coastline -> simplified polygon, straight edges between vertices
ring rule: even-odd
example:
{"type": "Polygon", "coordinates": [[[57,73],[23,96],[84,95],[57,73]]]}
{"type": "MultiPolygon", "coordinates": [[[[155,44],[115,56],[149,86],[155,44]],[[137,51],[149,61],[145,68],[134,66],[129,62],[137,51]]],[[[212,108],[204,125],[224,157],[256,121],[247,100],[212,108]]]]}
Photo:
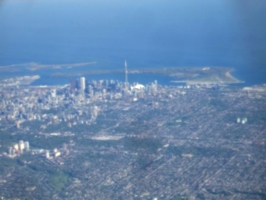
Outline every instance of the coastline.
{"type": "MultiPolygon", "coordinates": [[[[199,84],[203,85],[214,84],[224,85],[231,84],[240,84],[245,82],[239,80],[230,73],[235,69],[224,67],[195,67],[191,68],[181,67],[174,68],[160,68],[138,69],[131,69],[128,74],[139,74],[137,75],[145,74],[154,76],[158,75],[162,75],[167,77],[165,80],[167,79],[168,84],[176,84],[180,83],[184,84],[195,85],[199,84]]],[[[117,75],[122,75],[125,71],[121,69],[111,70],[93,70],[78,72],[71,73],[68,71],[53,73],[54,72],[51,67],[57,66],[52,64],[50,65],[41,65],[51,72],[46,76],[54,77],[58,77],[66,79],[70,77],[85,76],[90,76],[94,75],[99,76],[108,74],[117,75]]],[[[62,67],[78,67],[90,64],[88,63],[78,63],[74,64],[66,64],[62,67]]],[[[43,85],[47,85],[45,81],[38,82],[43,85]]],[[[157,80],[158,77],[154,77],[154,80],[157,80]]],[[[93,65],[93,62],[89,63],[93,65]]],[[[166,81],[165,84],[167,85],[166,81]]]]}
{"type": "Polygon", "coordinates": [[[231,73],[235,69],[230,69],[225,72],[224,75],[219,77],[218,75],[216,76],[205,77],[204,79],[200,79],[190,80],[189,79],[183,80],[178,81],[177,79],[176,81],[174,80],[170,82],[174,83],[185,83],[190,85],[205,84],[205,85],[212,84],[223,84],[221,85],[228,84],[234,84],[245,83],[245,81],[242,81],[234,77],[231,73]]]}
{"type": "Polygon", "coordinates": [[[244,83],[244,81],[241,81],[232,75],[231,72],[232,72],[235,70],[233,69],[230,70],[225,73],[225,76],[230,79],[235,81],[237,83],[244,83]]]}

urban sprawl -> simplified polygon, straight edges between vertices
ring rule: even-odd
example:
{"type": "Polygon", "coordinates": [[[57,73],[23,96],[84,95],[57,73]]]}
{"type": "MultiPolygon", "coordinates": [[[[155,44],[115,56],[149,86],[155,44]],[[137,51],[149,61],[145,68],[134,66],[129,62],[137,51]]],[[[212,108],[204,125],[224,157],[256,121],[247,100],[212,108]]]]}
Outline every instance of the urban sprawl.
{"type": "Polygon", "coordinates": [[[265,166],[266,140],[266,85],[248,87],[224,86],[215,84],[207,85],[163,86],[155,81],[147,85],[128,82],[126,73],[126,81],[102,80],[88,82],[85,77],[70,80],[70,84],[61,86],[25,86],[40,77],[36,76],[18,77],[0,81],[0,198],[5,199],[118,199],[146,200],[211,199],[266,199],[266,170],[265,166]]]}

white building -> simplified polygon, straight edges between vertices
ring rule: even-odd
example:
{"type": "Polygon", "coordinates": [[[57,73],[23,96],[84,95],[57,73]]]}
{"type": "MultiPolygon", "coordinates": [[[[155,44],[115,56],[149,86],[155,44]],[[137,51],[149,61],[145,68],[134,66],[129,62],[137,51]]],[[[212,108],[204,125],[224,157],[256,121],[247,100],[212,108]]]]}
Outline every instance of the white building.
{"type": "Polygon", "coordinates": [[[57,92],[56,89],[52,89],[51,93],[51,97],[54,98],[57,96],[57,92]]]}
{"type": "Polygon", "coordinates": [[[50,159],[50,154],[49,150],[46,150],[46,158],[49,159],[50,159]]]}
{"type": "Polygon", "coordinates": [[[85,83],[85,77],[81,77],[80,80],[80,87],[81,91],[84,91],[86,86],[85,83]]]}
{"type": "Polygon", "coordinates": [[[21,152],[22,153],[25,148],[24,142],[21,140],[19,142],[19,149],[21,152]]]}
{"type": "Polygon", "coordinates": [[[29,150],[30,148],[29,142],[27,141],[24,142],[25,150],[29,150]]]}

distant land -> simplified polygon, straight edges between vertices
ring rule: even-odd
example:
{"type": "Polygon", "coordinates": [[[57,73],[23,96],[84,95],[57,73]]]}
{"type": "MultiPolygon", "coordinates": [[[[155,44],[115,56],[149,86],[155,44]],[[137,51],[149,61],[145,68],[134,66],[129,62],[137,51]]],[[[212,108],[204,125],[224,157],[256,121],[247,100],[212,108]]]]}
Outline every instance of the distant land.
{"type": "MultiPolygon", "coordinates": [[[[192,85],[197,84],[228,84],[245,83],[242,81],[237,79],[231,75],[231,72],[234,71],[234,68],[224,67],[210,67],[176,67],[156,68],[134,69],[128,69],[128,74],[154,74],[163,75],[171,77],[175,79],[170,82],[175,83],[184,83],[192,85]]],[[[0,72],[7,72],[14,73],[27,70],[30,74],[30,72],[35,71],[46,69],[48,70],[76,68],[80,67],[82,68],[98,64],[94,60],[93,62],[89,62],[66,64],[42,64],[34,62],[22,64],[17,64],[4,66],[0,66],[0,72]]],[[[122,74],[125,72],[124,69],[106,70],[99,70],[89,69],[85,68],[80,72],[71,72],[67,70],[59,73],[50,72],[50,77],[75,77],[92,75],[109,74],[122,74]]]]}
{"type": "MultiPolygon", "coordinates": [[[[193,85],[194,84],[227,84],[244,83],[232,76],[231,73],[234,69],[233,68],[223,67],[176,67],[174,68],[160,68],[138,69],[132,69],[128,70],[128,74],[160,74],[176,78],[173,82],[179,83],[180,82],[189,84],[193,85]]],[[[95,70],[83,72],[75,73],[55,73],[51,75],[54,77],[68,77],[81,76],[101,74],[119,74],[124,73],[124,70],[95,70]]]]}
{"type": "Polygon", "coordinates": [[[34,62],[21,64],[16,64],[4,66],[0,66],[0,72],[17,72],[27,69],[25,70],[34,71],[41,69],[53,69],[66,68],[83,67],[90,65],[93,65],[98,63],[95,61],[91,62],[78,63],[66,64],[42,64],[34,62]]]}

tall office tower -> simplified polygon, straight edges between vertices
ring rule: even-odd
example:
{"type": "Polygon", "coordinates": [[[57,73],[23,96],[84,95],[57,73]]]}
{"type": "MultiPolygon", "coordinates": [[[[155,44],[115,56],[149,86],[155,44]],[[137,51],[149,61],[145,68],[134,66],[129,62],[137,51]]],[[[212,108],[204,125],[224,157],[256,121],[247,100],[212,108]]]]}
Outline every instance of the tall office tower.
{"type": "Polygon", "coordinates": [[[128,86],[128,73],[127,66],[127,62],[125,59],[125,83],[126,89],[128,86]]]}
{"type": "Polygon", "coordinates": [[[25,141],[24,144],[26,150],[28,151],[30,148],[29,142],[27,141],[25,141]]]}
{"type": "Polygon", "coordinates": [[[75,82],[73,78],[70,80],[70,88],[71,90],[75,90],[75,82]]]}
{"type": "Polygon", "coordinates": [[[76,79],[75,83],[75,87],[76,89],[80,89],[80,80],[78,79],[76,79]]]}
{"type": "Polygon", "coordinates": [[[24,150],[25,146],[23,140],[20,140],[19,143],[19,148],[21,151],[24,150]]]}
{"type": "Polygon", "coordinates": [[[19,145],[18,144],[14,144],[13,148],[17,151],[19,150],[19,145]]]}
{"type": "Polygon", "coordinates": [[[102,94],[104,98],[106,95],[106,90],[105,87],[102,91],[102,94]]]}
{"type": "Polygon", "coordinates": [[[22,155],[24,149],[25,149],[24,143],[21,139],[19,142],[19,150],[22,155]]]}
{"type": "Polygon", "coordinates": [[[49,150],[46,150],[45,154],[47,159],[50,159],[50,154],[49,150]]]}
{"type": "Polygon", "coordinates": [[[20,129],[20,122],[19,120],[16,124],[16,128],[19,129],[20,129]]]}
{"type": "Polygon", "coordinates": [[[96,117],[98,116],[98,107],[96,106],[94,106],[93,111],[93,116],[96,117]]]}
{"type": "Polygon", "coordinates": [[[89,87],[89,95],[91,99],[94,95],[94,91],[92,86],[90,84],[89,87]]]}
{"type": "Polygon", "coordinates": [[[86,87],[85,82],[85,77],[81,77],[80,80],[80,87],[81,91],[84,91],[85,89],[85,85],[86,87]]]}
{"type": "Polygon", "coordinates": [[[51,97],[54,98],[55,98],[57,94],[56,89],[52,89],[51,93],[51,97]]]}
{"type": "Polygon", "coordinates": [[[97,86],[99,87],[97,88],[102,88],[104,80],[103,82],[103,80],[99,80],[97,86]]]}
{"type": "Polygon", "coordinates": [[[155,80],[153,86],[153,90],[156,91],[157,91],[157,87],[158,85],[157,80],[155,80]]]}

